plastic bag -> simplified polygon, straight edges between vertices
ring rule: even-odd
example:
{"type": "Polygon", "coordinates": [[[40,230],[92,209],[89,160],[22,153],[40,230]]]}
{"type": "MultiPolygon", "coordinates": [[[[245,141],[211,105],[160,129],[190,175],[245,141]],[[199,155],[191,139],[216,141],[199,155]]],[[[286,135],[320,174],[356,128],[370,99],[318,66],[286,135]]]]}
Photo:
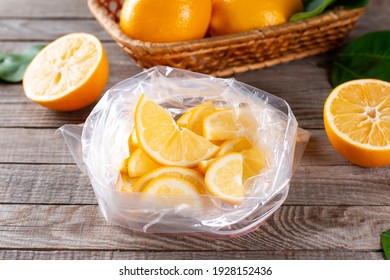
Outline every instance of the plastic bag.
{"type": "Polygon", "coordinates": [[[231,237],[248,232],[256,228],[268,218],[285,200],[294,168],[298,164],[309,138],[308,132],[298,128],[296,119],[287,103],[283,100],[272,95],[232,79],[220,79],[205,75],[172,68],[159,66],[150,69],[119,83],[107,91],[88,117],[84,125],[65,125],[59,129],[80,169],[88,174],[100,208],[107,221],[131,229],[145,232],[194,233],[215,236],[231,237]],[[133,127],[133,116],[137,101],[143,93],[171,112],[176,117],[187,110],[208,100],[223,106],[233,108],[235,119],[245,130],[245,136],[262,151],[266,151],[265,159],[267,164],[266,170],[246,181],[244,186],[246,190],[245,198],[243,203],[232,205],[210,195],[201,195],[201,205],[193,205],[184,199],[180,202],[169,203],[169,199],[141,193],[119,191],[114,187],[121,178],[119,170],[123,160],[129,157],[128,139],[133,127]],[[297,134],[299,139],[296,146],[297,134]]]}

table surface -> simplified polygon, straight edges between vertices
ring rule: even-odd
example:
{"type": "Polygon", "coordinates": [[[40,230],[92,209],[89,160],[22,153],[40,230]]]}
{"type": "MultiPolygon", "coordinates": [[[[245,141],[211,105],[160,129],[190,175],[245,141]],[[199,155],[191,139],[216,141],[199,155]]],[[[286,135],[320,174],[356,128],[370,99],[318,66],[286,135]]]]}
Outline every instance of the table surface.
{"type": "MultiPolygon", "coordinates": [[[[331,59],[334,52],[255,71],[235,75],[234,78],[285,99],[291,106],[300,126],[311,132],[311,138],[299,167],[293,177],[288,198],[263,226],[248,234],[230,239],[214,239],[192,236],[141,233],[108,224],[101,215],[90,183],[76,166],[63,140],[54,134],[57,128],[65,124],[83,123],[94,106],[70,113],[53,112],[31,102],[24,95],[21,84],[0,84],[0,259],[277,259],[384,259],[379,237],[381,232],[390,228],[390,167],[378,168],[363,168],[352,165],[337,153],[331,146],[324,131],[322,116],[323,103],[332,88],[329,82],[327,69],[321,66],[331,59]]],[[[107,89],[122,80],[142,71],[130,58],[109,36],[94,19],[88,9],[86,1],[78,0],[18,0],[0,0],[0,53],[12,53],[21,51],[30,45],[49,42],[65,34],[73,32],[86,32],[94,34],[102,41],[108,55],[110,67],[110,74],[107,89]]],[[[372,31],[383,30],[390,27],[390,0],[372,0],[364,16],[345,42],[372,31]]]]}

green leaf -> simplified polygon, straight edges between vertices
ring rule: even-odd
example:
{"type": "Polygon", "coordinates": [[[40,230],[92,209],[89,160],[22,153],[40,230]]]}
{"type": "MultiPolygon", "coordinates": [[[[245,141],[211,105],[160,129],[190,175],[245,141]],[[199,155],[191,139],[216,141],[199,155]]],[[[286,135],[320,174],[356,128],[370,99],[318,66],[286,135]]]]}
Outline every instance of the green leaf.
{"type": "Polygon", "coordinates": [[[338,0],[313,0],[305,2],[304,12],[298,13],[293,15],[289,20],[291,22],[295,22],[301,20],[302,20],[316,16],[322,14],[325,9],[337,1],[338,0]]]}
{"type": "Polygon", "coordinates": [[[35,56],[45,45],[35,45],[26,49],[22,52],[18,54],[0,54],[0,80],[8,82],[13,82],[13,83],[22,81],[24,73],[28,65],[35,56]]]}
{"type": "Polygon", "coordinates": [[[368,5],[369,1],[370,0],[340,0],[335,4],[351,9],[356,8],[360,8],[368,5]]]}
{"type": "Polygon", "coordinates": [[[366,6],[370,0],[305,0],[304,3],[304,12],[298,13],[293,15],[289,20],[291,22],[295,22],[301,20],[310,18],[321,14],[328,8],[332,6],[342,6],[348,8],[358,8],[366,6]]]}
{"type": "Polygon", "coordinates": [[[338,55],[333,64],[331,72],[331,82],[334,87],[347,81],[355,79],[370,78],[378,79],[390,82],[390,31],[381,31],[367,34],[350,43],[344,51],[338,55]]]}
{"type": "Polygon", "coordinates": [[[382,232],[381,237],[382,248],[383,248],[385,256],[387,260],[390,260],[390,230],[386,230],[388,231],[382,232]]]}

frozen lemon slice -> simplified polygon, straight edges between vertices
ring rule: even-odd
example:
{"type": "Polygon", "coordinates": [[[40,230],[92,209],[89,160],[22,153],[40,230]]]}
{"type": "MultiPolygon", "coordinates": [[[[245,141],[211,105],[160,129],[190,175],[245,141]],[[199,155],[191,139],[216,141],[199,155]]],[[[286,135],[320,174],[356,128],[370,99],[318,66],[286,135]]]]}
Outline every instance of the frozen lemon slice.
{"type": "Polygon", "coordinates": [[[183,167],[160,167],[148,173],[140,178],[135,185],[133,189],[134,192],[138,192],[143,190],[146,185],[153,179],[162,176],[166,176],[166,175],[175,177],[183,179],[191,183],[197,190],[201,194],[205,194],[205,187],[203,177],[200,173],[195,170],[183,167]]]}
{"type": "Polygon", "coordinates": [[[210,164],[211,163],[215,161],[215,158],[212,158],[212,159],[201,161],[199,162],[198,167],[199,171],[203,174],[205,174],[207,169],[210,164]]]}
{"type": "Polygon", "coordinates": [[[252,148],[252,147],[251,143],[245,138],[243,136],[242,138],[238,138],[225,141],[220,147],[220,149],[218,153],[217,152],[217,157],[219,157],[231,152],[240,152],[243,150],[252,148]]]}
{"type": "Polygon", "coordinates": [[[157,196],[154,201],[156,205],[166,206],[170,207],[179,205],[184,204],[190,205],[192,209],[192,207],[201,207],[201,198],[194,185],[186,180],[177,177],[166,175],[165,175],[152,179],[146,186],[141,193],[149,194],[153,194],[157,196]]]}
{"type": "Polygon", "coordinates": [[[203,123],[203,134],[207,139],[212,140],[225,140],[237,138],[241,136],[241,130],[239,126],[235,122],[233,117],[233,113],[232,109],[224,109],[226,110],[217,111],[204,118],[203,123]]]}
{"type": "Polygon", "coordinates": [[[190,116],[187,124],[186,127],[197,134],[203,136],[203,119],[208,116],[215,112],[216,112],[216,110],[214,106],[211,102],[205,102],[195,107],[190,116]]]}
{"type": "Polygon", "coordinates": [[[242,184],[243,164],[243,159],[241,153],[230,153],[218,158],[213,162],[210,165],[207,169],[205,176],[205,183],[209,191],[214,195],[227,202],[232,203],[240,203],[243,201],[244,193],[244,189],[242,184]]]}
{"type": "Polygon", "coordinates": [[[190,110],[181,115],[177,121],[176,122],[178,126],[184,128],[182,127],[187,127],[188,122],[192,114],[193,110],[190,110]]]}
{"type": "Polygon", "coordinates": [[[160,167],[160,165],[148,157],[142,150],[143,149],[137,148],[131,155],[128,161],[127,171],[129,176],[132,177],[138,177],[142,176],[151,171],[159,167],[160,167]]]}
{"type": "Polygon", "coordinates": [[[245,184],[245,181],[249,178],[259,174],[266,166],[266,160],[264,152],[261,152],[258,148],[254,147],[252,147],[252,148],[241,151],[241,152],[243,159],[243,181],[245,184]]]}
{"type": "Polygon", "coordinates": [[[138,137],[137,136],[136,129],[134,128],[131,133],[130,137],[130,141],[131,145],[135,147],[139,147],[138,137]]]}
{"type": "Polygon", "coordinates": [[[169,194],[178,195],[198,195],[197,191],[193,184],[192,184],[186,180],[176,177],[167,175],[163,175],[153,179],[146,185],[142,192],[145,193],[151,193],[159,195],[171,195],[169,194]]]}
{"type": "Polygon", "coordinates": [[[138,138],[139,144],[143,151],[153,160],[163,165],[180,166],[192,167],[197,165],[199,161],[209,159],[218,151],[219,147],[213,144],[205,138],[196,134],[188,129],[180,129],[173,119],[170,113],[153,101],[142,95],[136,107],[135,118],[135,125],[138,138]]]}

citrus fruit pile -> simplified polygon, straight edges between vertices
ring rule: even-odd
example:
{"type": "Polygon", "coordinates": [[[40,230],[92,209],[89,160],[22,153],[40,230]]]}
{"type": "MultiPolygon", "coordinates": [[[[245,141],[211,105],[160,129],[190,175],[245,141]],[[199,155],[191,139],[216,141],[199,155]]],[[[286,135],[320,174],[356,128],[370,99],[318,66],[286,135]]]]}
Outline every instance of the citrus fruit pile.
{"type": "Polygon", "coordinates": [[[250,143],[243,135],[243,129],[235,121],[232,108],[224,108],[215,106],[212,102],[208,101],[188,110],[175,121],[169,112],[152,100],[142,95],[137,104],[134,117],[134,127],[129,138],[130,157],[125,160],[120,171],[122,175],[123,184],[115,187],[127,192],[138,192],[165,195],[181,194],[190,196],[199,201],[200,195],[207,194],[213,195],[224,201],[235,204],[243,201],[245,193],[244,184],[245,180],[260,173],[266,166],[265,154],[250,143]]]}
{"type": "Polygon", "coordinates": [[[223,35],[250,30],[266,26],[281,24],[287,22],[292,15],[303,10],[302,0],[274,0],[270,1],[248,0],[168,0],[164,1],[146,0],[125,0],[121,10],[119,23],[121,30],[131,38],[149,42],[160,43],[178,42],[204,38],[208,30],[210,30],[211,35],[223,35]]]}
{"type": "Polygon", "coordinates": [[[78,110],[96,101],[104,89],[108,79],[108,61],[103,47],[101,43],[95,36],[84,33],[72,33],[59,38],[48,45],[37,54],[27,68],[23,78],[23,86],[26,96],[35,102],[52,110],[67,111],[78,110]]]}
{"type": "Polygon", "coordinates": [[[327,98],[324,108],[324,123],[326,132],[331,143],[338,152],[354,164],[367,167],[390,165],[390,83],[384,81],[372,79],[361,79],[344,83],[334,89],[327,98]]]}

